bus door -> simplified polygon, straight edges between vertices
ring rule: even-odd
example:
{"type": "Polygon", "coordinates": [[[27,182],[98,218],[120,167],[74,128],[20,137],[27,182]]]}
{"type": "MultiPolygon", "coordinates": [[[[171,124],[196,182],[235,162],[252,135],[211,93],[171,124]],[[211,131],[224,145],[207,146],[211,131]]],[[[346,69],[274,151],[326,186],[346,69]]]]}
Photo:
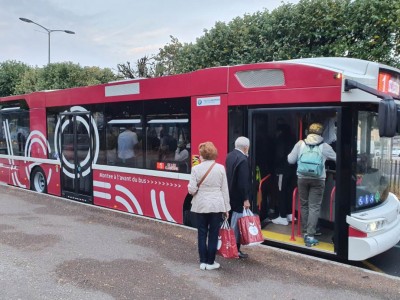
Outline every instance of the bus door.
{"type": "Polygon", "coordinates": [[[91,123],[91,114],[87,112],[67,112],[60,115],[62,127],[61,132],[61,172],[62,196],[74,200],[89,203],[93,203],[92,174],[93,149],[92,137],[93,135],[91,123]]]}
{"type": "Polygon", "coordinates": [[[296,114],[293,110],[271,109],[256,109],[249,111],[250,148],[254,180],[255,185],[253,190],[257,192],[253,199],[253,205],[259,212],[261,220],[270,220],[277,214],[279,210],[290,212],[291,208],[290,197],[296,184],[296,173],[295,166],[287,164],[287,154],[290,152],[297,141],[297,129],[296,114]],[[280,198],[284,199],[284,203],[280,203],[280,198]]]}
{"type": "MultiPolygon", "coordinates": [[[[335,109],[291,108],[260,108],[248,110],[248,126],[250,142],[250,157],[254,184],[252,202],[253,210],[259,213],[264,236],[268,241],[305,247],[302,230],[298,228],[298,221],[296,224],[294,233],[291,221],[298,215],[298,197],[295,203],[295,216],[292,216],[293,195],[297,186],[296,164],[289,164],[286,158],[298,141],[305,138],[306,129],[313,121],[322,123],[332,115],[337,113],[335,109]]],[[[322,231],[323,236],[318,236],[321,245],[307,249],[326,251],[330,253],[334,253],[332,241],[334,226],[333,210],[334,200],[330,198],[334,193],[334,181],[327,166],[327,177],[317,229],[322,231]]]]}

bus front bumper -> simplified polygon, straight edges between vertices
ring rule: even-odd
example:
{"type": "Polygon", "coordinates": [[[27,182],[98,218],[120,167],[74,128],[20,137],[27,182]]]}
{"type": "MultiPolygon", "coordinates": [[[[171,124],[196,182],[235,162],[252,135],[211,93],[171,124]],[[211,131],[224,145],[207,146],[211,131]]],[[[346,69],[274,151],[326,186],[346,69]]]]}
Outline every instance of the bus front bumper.
{"type": "Polygon", "coordinates": [[[349,237],[348,260],[359,261],[364,260],[384,252],[388,250],[397,244],[400,240],[400,216],[399,216],[392,227],[386,231],[381,232],[372,237],[349,237]]]}

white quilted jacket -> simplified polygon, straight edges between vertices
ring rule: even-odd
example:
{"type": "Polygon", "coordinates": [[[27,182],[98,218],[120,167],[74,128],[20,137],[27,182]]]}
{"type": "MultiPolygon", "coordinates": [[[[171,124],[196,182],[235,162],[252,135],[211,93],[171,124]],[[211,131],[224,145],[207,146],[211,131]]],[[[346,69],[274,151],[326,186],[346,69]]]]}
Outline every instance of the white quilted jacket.
{"type": "Polygon", "coordinates": [[[228,184],[225,169],[223,165],[216,163],[210,172],[204,180],[198,190],[197,184],[210,167],[215,161],[213,160],[205,160],[199,164],[193,167],[191,173],[191,177],[188,186],[188,192],[195,195],[193,198],[191,211],[198,213],[225,212],[230,211],[228,184]]]}

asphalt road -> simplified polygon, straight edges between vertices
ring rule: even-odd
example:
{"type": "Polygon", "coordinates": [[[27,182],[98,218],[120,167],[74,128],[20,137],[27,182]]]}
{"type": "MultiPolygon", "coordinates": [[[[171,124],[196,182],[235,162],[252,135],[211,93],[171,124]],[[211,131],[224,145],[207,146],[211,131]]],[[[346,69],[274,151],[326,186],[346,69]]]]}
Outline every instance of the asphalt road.
{"type": "Polygon", "coordinates": [[[277,249],[260,246],[243,248],[251,257],[245,260],[229,260],[218,258],[222,266],[220,270],[206,271],[199,270],[195,230],[151,220],[10,187],[0,185],[0,299],[201,299],[396,299],[400,299],[400,279],[359,268],[312,258],[277,249]]]}
{"type": "Polygon", "coordinates": [[[394,276],[400,277],[400,241],[396,246],[385,252],[381,254],[369,259],[362,263],[368,268],[380,272],[394,276]]]}

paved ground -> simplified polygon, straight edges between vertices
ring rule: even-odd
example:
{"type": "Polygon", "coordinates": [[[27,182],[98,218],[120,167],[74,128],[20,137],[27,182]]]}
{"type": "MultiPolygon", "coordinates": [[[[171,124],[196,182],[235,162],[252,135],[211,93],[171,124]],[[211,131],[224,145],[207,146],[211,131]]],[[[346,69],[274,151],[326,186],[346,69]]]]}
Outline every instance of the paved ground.
{"type": "Polygon", "coordinates": [[[400,299],[400,280],[361,269],[315,259],[267,247],[242,247],[251,257],[246,260],[229,260],[218,258],[223,268],[212,271],[199,271],[196,238],[196,231],[181,227],[98,208],[10,187],[0,186],[0,299],[253,299],[400,299]]]}

